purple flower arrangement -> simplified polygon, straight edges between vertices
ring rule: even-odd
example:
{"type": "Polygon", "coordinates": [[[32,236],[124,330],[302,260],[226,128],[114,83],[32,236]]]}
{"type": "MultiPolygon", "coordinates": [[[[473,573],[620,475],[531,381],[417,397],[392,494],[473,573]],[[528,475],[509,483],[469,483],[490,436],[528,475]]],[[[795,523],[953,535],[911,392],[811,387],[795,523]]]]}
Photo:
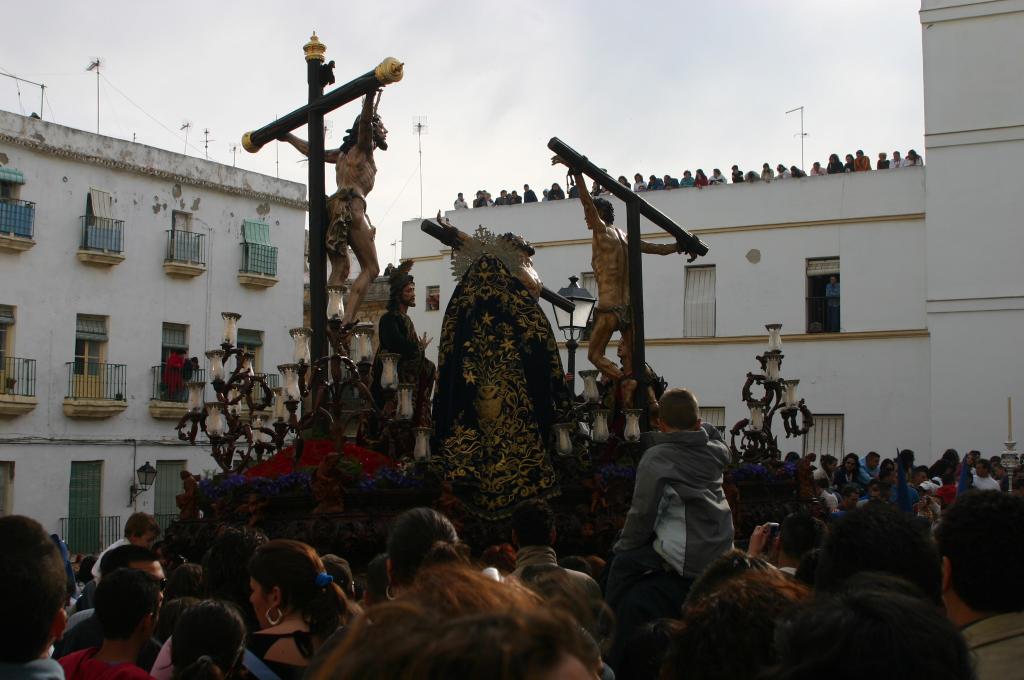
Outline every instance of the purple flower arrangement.
{"type": "Polygon", "coordinates": [[[610,482],[614,480],[626,480],[630,481],[635,480],[636,474],[636,467],[629,465],[620,465],[613,463],[608,463],[599,467],[596,472],[605,482],[610,482]]]}
{"type": "Polygon", "coordinates": [[[754,481],[783,481],[795,478],[796,468],[796,463],[777,464],[770,467],[765,465],[755,463],[753,464],[745,464],[737,466],[730,471],[733,482],[754,481]]]}
{"type": "Polygon", "coordinates": [[[294,493],[303,494],[309,494],[311,476],[309,472],[299,471],[275,478],[260,477],[250,478],[240,475],[230,475],[213,479],[204,479],[199,482],[199,492],[208,501],[213,502],[229,496],[239,496],[255,493],[263,497],[271,497],[294,493]]]}
{"type": "Polygon", "coordinates": [[[417,489],[425,487],[425,481],[421,475],[416,472],[414,468],[401,465],[397,467],[381,467],[374,475],[365,477],[358,483],[357,488],[362,491],[369,491],[383,489],[417,489]]]}

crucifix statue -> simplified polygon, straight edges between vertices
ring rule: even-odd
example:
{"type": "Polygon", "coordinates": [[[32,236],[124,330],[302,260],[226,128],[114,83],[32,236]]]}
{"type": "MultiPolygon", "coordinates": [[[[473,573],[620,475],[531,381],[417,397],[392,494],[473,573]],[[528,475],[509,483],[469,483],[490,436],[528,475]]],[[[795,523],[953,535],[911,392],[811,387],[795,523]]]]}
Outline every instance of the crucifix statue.
{"type": "Polygon", "coordinates": [[[303,49],[307,63],[308,103],[258,130],[243,134],[242,146],[252,154],[271,141],[284,140],[291,143],[309,158],[308,171],[310,249],[311,354],[314,360],[326,355],[326,317],[327,297],[326,254],[330,252],[332,261],[332,282],[347,278],[349,269],[347,247],[352,247],[362,268],[350,294],[344,320],[348,324],[353,323],[366,288],[379,271],[373,240],[374,229],[365,216],[365,196],[372,189],[376,171],[373,156],[374,147],[386,149],[385,130],[379,123],[373,96],[380,88],[403,79],[403,63],[389,57],[371,71],[325,94],[324,87],[334,83],[334,61],[323,64],[326,47],[314,33],[303,49]],[[364,97],[363,110],[340,149],[326,153],[324,147],[324,115],[360,97],[364,97]],[[323,166],[325,162],[336,163],[338,190],[327,204],[323,166]],[[309,141],[300,140],[291,133],[303,124],[308,127],[309,141]]]}
{"type": "Polygon", "coordinates": [[[551,163],[566,165],[579,188],[587,225],[592,233],[592,264],[598,288],[598,299],[587,357],[606,377],[620,384],[625,408],[643,408],[647,399],[647,377],[644,344],[644,321],[641,253],[661,254],[686,253],[691,261],[708,252],[707,246],[629,189],[621,184],[558,138],[552,138],[547,146],[556,153],[551,163]],[[585,175],[627,204],[627,234],[613,226],[614,212],[611,203],[604,199],[594,199],[586,192],[585,175]],[[655,244],[641,240],[639,219],[642,214],[677,240],[671,244],[655,244]],[[620,333],[622,346],[618,352],[624,364],[622,370],[604,355],[611,336],[617,329],[620,333]]]}

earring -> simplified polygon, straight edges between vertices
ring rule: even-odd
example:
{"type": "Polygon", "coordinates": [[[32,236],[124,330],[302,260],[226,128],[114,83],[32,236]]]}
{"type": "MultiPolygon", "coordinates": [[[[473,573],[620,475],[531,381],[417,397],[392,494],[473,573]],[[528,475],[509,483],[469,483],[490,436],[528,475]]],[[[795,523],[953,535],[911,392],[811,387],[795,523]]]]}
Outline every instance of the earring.
{"type": "Polygon", "coordinates": [[[386,597],[389,601],[394,599],[394,597],[391,591],[391,588],[390,583],[386,588],[385,595],[386,593],[386,597]]]}
{"type": "Polygon", "coordinates": [[[283,613],[279,607],[273,607],[268,609],[265,615],[268,622],[272,627],[280,623],[283,618],[283,613]],[[271,612],[276,609],[277,611],[276,616],[271,616],[271,612]]]}

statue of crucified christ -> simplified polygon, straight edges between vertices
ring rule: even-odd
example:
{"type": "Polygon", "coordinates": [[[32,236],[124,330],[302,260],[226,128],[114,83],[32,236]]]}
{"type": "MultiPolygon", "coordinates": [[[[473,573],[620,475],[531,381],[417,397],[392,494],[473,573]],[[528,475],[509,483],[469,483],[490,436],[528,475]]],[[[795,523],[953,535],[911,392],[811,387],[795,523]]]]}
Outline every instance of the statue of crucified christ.
{"type": "MultiPolygon", "coordinates": [[[[350,273],[348,247],[352,249],[360,266],[360,272],[353,283],[349,292],[342,321],[344,325],[353,324],[367,289],[380,272],[374,241],[376,231],[366,214],[366,195],[373,189],[377,168],[374,161],[373,152],[376,147],[387,151],[386,130],[376,112],[374,98],[372,94],[364,97],[362,110],[338,149],[325,152],[324,162],[336,164],[337,191],[327,199],[328,224],[325,237],[325,248],[331,264],[331,272],[327,285],[344,285],[350,273]]],[[[290,133],[283,138],[304,155],[309,156],[309,143],[290,133]]]]}
{"type": "MultiPolygon", "coordinates": [[[[577,187],[583,187],[579,195],[588,229],[592,231],[592,266],[598,289],[598,300],[593,317],[593,326],[589,340],[588,359],[605,376],[614,381],[621,381],[623,400],[627,408],[631,407],[637,384],[632,360],[633,352],[633,323],[628,274],[628,251],[626,234],[614,226],[614,209],[610,202],[602,198],[592,198],[586,188],[584,176],[559,156],[554,156],[551,163],[566,165],[574,178],[577,187]],[[604,355],[612,335],[617,329],[622,339],[618,354],[622,361],[621,369],[604,355]]],[[[651,254],[666,255],[685,252],[683,243],[656,244],[641,240],[641,252],[651,254]]]]}

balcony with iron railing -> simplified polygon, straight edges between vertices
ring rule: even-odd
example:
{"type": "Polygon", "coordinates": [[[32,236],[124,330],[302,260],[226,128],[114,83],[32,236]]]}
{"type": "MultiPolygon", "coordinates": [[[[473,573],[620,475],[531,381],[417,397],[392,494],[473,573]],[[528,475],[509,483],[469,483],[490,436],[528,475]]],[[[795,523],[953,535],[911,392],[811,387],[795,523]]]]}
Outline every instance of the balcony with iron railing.
{"type": "Polygon", "coordinates": [[[0,251],[11,252],[19,252],[30,249],[34,244],[34,227],[35,203],[11,198],[0,198],[0,251]]]}
{"type": "Polygon", "coordinates": [[[36,373],[36,360],[5,356],[0,356],[0,416],[15,416],[27,413],[34,409],[37,404],[35,391],[36,373]]]}
{"type": "Polygon", "coordinates": [[[70,554],[97,555],[113,543],[121,538],[121,521],[120,516],[80,516],[78,517],[62,517],[59,521],[59,529],[61,537],[67,545],[70,554]]]}
{"type": "Polygon", "coordinates": [[[840,297],[806,297],[806,307],[807,333],[837,333],[841,331],[840,320],[840,297]]]}
{"type": "Polygon", "coordinates": [[[206,382],[206,371],[202,369],[187,369],[183,367],[173,367],[163,363],[151,367],[151,379],[152,389],[149,407],[150,413],[154,418],[176,420],[181,418],[185,412],[185,404],[188,399],[188,390],[187,383],[193,381],[206,382]]]}
{"type": "Polygon", "coordinates": [[[67,376],[67,391],[63,406],[65,415],[74,418],[108,418],[127,409],[126,388],[127,366],[80,359],[66,364],[67,376]]]}
{"type": "Polygon", "coordinates": [[[181,230],[167,230],[165,257],[163,267],[168,276],[188,278],[200,275],[206,270],[205,255],[205,235],[181,230]]]}
{"type": "Polygon", "coordinates": [[[277,283],[277,259],[278,251],[277,247],[255,243],[242,243],[242,261],[238,276],[239,282],[243,285],[255,288],[267,288],[277,283]]]}
{"type": "Polygon", "coordinates": [[[123,251],[124,221],[92,215],[85,215],[80,217],[81,229],[81,239],[77,254],[79,259],[88,264],[104,266],[111,266],[122,262],[125,258],[123,251]]]}

